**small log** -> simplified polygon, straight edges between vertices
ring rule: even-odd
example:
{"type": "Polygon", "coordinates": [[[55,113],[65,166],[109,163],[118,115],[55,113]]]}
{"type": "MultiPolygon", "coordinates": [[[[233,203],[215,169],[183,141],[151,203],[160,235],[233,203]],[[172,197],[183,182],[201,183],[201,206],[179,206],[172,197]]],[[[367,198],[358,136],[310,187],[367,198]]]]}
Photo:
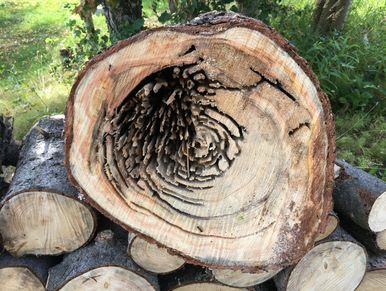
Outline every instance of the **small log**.
{"type": "Polygon", "coordinates": [[[381,291],[386,290],[386,255],[378,256],[374,255],[369,257],[368,262],[368,266],[365,275],[360,284],[355,291],[381,291]]]}
{"type": "Polygon", "coordinates": [[[261,271],[257,273],[246,273],[238,270],[234,271],[235,270],[219,269],[212,269],[212,272],[216,280],[226,285],[234,287],[251,287],[262,283],[269,280],[277,274],[281,270],[267,271],[261,271]]]}
{"type": "Polygon", "coordinates": [[[279,291],[286,290],[290,291],[294,290],[354,290],[358,285],[362,279],[366,270],[367,256],[365,249],[359,244],[346,232],[339,226],[330,236],[323,240],[318,242],[295,266],[285,269],[273,278],[279,291]]]}
{"type": "Polygon", "coordinates": [[[349,232],[356,240],[366,247],[368,251],[374,254],[380,255],[386,253],[385,236],[386,231],[384,231],[379,233],[375,233],[370,230],[366,228],[363,228],[358,225],[354,223],[349,219],[345,217],[341,217],[340,221],[343,228],[349,232]]]}
{"type": "Polygon", "coordinates": [[[34,125],[25,138],[17,168],[8,191],[0,204],[0,228],[4,241],[4,246],[12,255],[20,256],[25,254],[46,255],[55,255],[72,251],[83,245],[92,238],[96,224],[94,211],[86,204],[78,198],[78,192],[68,181],[66,172],[63,163],[63,134],[64,120],[62,116],[44,118],[34,125]]]}
{"type": "Polygon", "coordinates": [[[106,230],[99,233],[92,244],[77,250],[65,256],[63,261],[58,265],[50,269],[47,290],[61,290],[65,291],[80,290],[90,291],[107,289],[116,290],[159,290],[157,277],[138,267],[126,254],[126,246],[114,237],[114,233],[110,230],[106,230]]]}
{"type": "Polygon", "coordinates": [[[128,236],[128,254],[133,260],[137,264],[141,267],[148,271],[159,274],[163,274],[172,272],[178,269],[184,265],[185,261],[180,257],[176,255],[169,253],[167,249],[157,246],[157,244],[149,242],[131,233],[128,236]]]}
{"type": "Polygon", "coordinates": [[[275,290],[270,283],[257,285],[252,287],[237,288],[235,287],[223,285],[222,283],[217,281],[210,269],[203,267],[186,264],[181,268],[176,271],[177,272],[170,273],[166,275],[160,276],[160,285],[162,290],[169,291],[193,291],[197,290],[214,291],[235,291],[239,290],[250,291],[260,291],[275,290]]]}
{"type": "Polygon", "coordinates": [[[363,171],[354,167],[343,161],[337,160],[336,164],[341,167],[339,178],[335,179],[335,187],[333,193],[334,207],[338,214],[349,219],[363,228],[375,232],[379,232],[386,229],[386,192],[386,183],[383,181],[363,171]]]}
{"type": "Polygon", "coordinates": [[[189,262],[213,268],[223,268],[253,272],[263,269],[279,269],[297,262],[313,244],[318,233],[323,230],[332,205],[333,164],[335,157],[334,126],[329,102],[313,73],[289,42],[262,22],[233,13],[213,13],[205,14],[188,24],[145,31],[112,47],[89,62],[76,80],[67,103],[66,142],[66,166],[72,180],[101,212],[127,229],[170,249],[189,262]]]}
{"type": "Polygon", "coordinates": [[[6,252],[0,255],[0,290],[8,291],[9,290],[44,291],[48,275],[48,269],[57,262],[56,258],[45,256],[36,257],[34,256],[28,256],[17,258],[10,255],[10,254],[6,252]]]}
{"type": "Polygon", "coordinates": [[[339,224],[339,219],[337,215],[335,213],[331,212],[328,216],[327,220],[327,224],[325,230],[318,235],[316,239],[316,242],[322,240],[330,235],[335,231],[339,224]]]}

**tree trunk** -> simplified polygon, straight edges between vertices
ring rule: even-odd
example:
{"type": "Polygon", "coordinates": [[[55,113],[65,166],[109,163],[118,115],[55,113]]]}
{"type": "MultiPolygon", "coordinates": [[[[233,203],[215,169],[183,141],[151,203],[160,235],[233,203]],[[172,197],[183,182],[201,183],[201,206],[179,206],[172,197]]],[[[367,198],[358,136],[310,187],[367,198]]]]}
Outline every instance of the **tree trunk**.
{"type": "Polygon", "coordinates": [[[338,214],[350,220],[363,228],[376,232],[380,232],[386,229],[386,183],[383,181],[359,169],[358,169],[343,161],[337,161],[337,163],[341,168],[339,177],[335,181],[336,184],[333,192],[334,206],[338,214]]]}
{"type": "Polygon", "coordinates": [[[368,267],[364,277],[361,283],[355,291],[378,291],[386,290],[386,256],[385,254],[381,256],[370,256],[368,260],[368,267]]]}
{"type": "Polygon", "coordinates": [[[95,13],[97,6],[97,1],[95,0],[80,0],[80,4],[75,8],[74,12],[78,14],[84,22],[86,30],[88,35],[94,35],[95,33],[95,28],[93,20],[93,14],[95,13]]]}
{"type": "Polygon", "coordinates": [[[2,201],[0,211],[0,231],[3,236],[5,248],[11,253],[18,256],[26,254],[47,255],[58,254],[71,251],[85,244],[93,236],[95,225],[95,216],[93,210],[78,198],[78,192],[73,186],[69,184],[63,162],[63,134],[64,120],[62,116],[43,118],[32,128],[25,138],[18,165],[9,189],[2,201]]]}
{"type": "Polygon", "coordinates": [[[316,5],[314,12],[312,25],[314,30],[319,32],[321,34],[326,34],[335,30],[340,31],[343,27],[351,4],[351,0],[317,0],[316,5]]]}
{"type": "Polygon", "coordinates": [[[107,0],[102,0],[104,12],[108,29],[113,40],[114,43],[118,40],[126,38],[132,34],[129,30],[129,25],[137,20],[142,18],[142,1],[136,0],[132,1],[120,0],[115,1],[107,0]]]}
{"type": "Polygon", "coordinates": [[[365,249],[360,245],[346,232],[342,228],[338,227],[329,237],[319,242],[294,266],[284,270],[274,277],[275,283],[279,291],[284,290],[290,291],[293,290],[354,290],[361,281],[366,270],[367,257],[365,249]]]}
{"type": "Polygon", "coordinates": [[[44,291],[49,269],[52,266],[57,262],[57,259],[46,256],[37,257],[31,256],[27,256],[20,258],[15,258],[8,253],[0,254],[0,290],[14,290],[37,291],[44,291]]]}
{"type": "Polygon", "coordinates": [[[47,290],[81,290],[88,291],[109,289],[114,290],[159,290],[157,277],[137,267],[131,259],[125,254],[126,246],[114,237],[114,233],[109,229],[99,233],[93,243],[65,256],[64,260],[58,265],[50,269],[49,278],[47,285],[47,290]]]}
{"type": "Polygon", "coordinates": [[[130,231],[139,232],[150,241],[155,241],[192,262],[215,268],[242,269],[246,272],[257,272],[263,270],[276,270],[294,263],[312,246],[318,233],[324,229],[331,204],[334,152],[334,135],[332,115],[327,97],[320,89],[319,83],[305,62],[285,39],[259,21],[232,13],[208,13],[188,25],[160,28],[144,32],[111,48],[90,62],[79,76],[72,90],[67,109],[66,138],[66,166],[73,181],[100,211],[130,231]]]}
{"type": "Polygon", "coordinates": [[[160,274],[164,274],[169,273],[178,269],[184,265],[185,261],[180,257],[169,253],[166,248],[159,247],[156,243],[151,243],[135,235],[130,233],[128,241],[128,254],[133,260],[137,264],[144,269],[153,273],[160,274]]]}

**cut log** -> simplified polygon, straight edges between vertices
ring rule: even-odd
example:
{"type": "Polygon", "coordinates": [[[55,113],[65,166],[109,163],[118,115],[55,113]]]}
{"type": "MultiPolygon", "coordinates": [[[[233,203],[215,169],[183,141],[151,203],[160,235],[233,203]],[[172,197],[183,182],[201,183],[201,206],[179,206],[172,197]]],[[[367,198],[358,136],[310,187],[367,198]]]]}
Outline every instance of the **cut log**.
{"type": "Polygon", "coordinates": [[[364,277],[362,281],[356,290],[357,291],[382,291],[386,290],[386,255],[381,256],[370,256],[368,260],[368,267],[364,277]]]}
{"type": "Polygon", "coordinates": [[[66,137],[66,165],[73,183],[82,189],[100,211],[130,231],[142,233],[144,237],[181,255],[188,261],[215,268],[241,269],[252,272],[264,269],[278,269],[299,260],[312,245],[319,231],[323,231],[331,205],[334,152],[334,135],[332,115],[327,97],[321,90],[315,76],[287,40],[259,21],[234,14],[208,13],[187,25],[159,28],[143,32],[114,46],[92,60],[79,75],[72,89],[67,108],[66,137]]]}
{"type": "Polygon", "coordinates": [[[333,212],[328,215],[327,224],[325,230],[317,236],[316,241],[318,241],[322,240],[330,235],[335,231],[339,224],[339,220],[338,216],[334,213],[333,212]]]}
{"type": "Polygon", "coordinates": [[[260,284],[270,279],[277,274],[281,270],[269,271],[261,271],[258,273],[246,273],[238,270],[234,271],[235,270],[231,270],[213,269],[212,272],[216,280],[226,285],[237,287],[249,287],[260,284]]]}
{"type": "Polygon", "coordinates": [[[93,210],[82,201],[78,199],[78,192],[68,181],[65,169],[63,165],[63,134],[64,121],[63,116],[56,116],[42,119],[32,128],[25,138],[18,165],[9,189],[0,206],[0,231],[3,237],[5,248],[11,253],[17,256],[26,254],[47,255],[59,254],[72,251],[80,247],[93,237],[95,226],[95,216],[93,210]]]}
{"type": "Polygon", "coordinates": [[[126,254],[126,246],[114,237],[114,233],[110,230],[106,230],[99,233],[93,243],[66,255],[62,263],[50,269],[47,290],[55,290],[70,291],[75,290],[90,291],[107,289],[112,290],[159,290],[157,277],[139,268],[126,254]]]}
{"type": "Polygon", "coordinates": [[[386,183],[383,181],[363,171],[352,166],[346,162],[337,160],[336,164],[341,167],[340,173],[339,177],[334,181],[336,183],[333,194],[334,202],[334,207],[340,216],[344,216],[363,228],[377,232],[382,231],[386,229],[386,194],[383,193],[386,191],[386,183]]]}
{"type": "Polygon", "coordinates": [[[278,290],[314,291],[327,290],[354,290],[360,283],[366,271],[367,257],[365,249],[359,244],[346,232],[340,226],[329,237],[319,242],[294,266],[284,270],[274,277],[274,280],[278,290]]]}
{"type": "Polygon", "coordinates": [[[52,266],[57,262],[57,259],[46,256],[37,257],[29,256],[18,258],[12,256],[8,253],[4,253],[0,255],[0,290],[9,291],[16,291],[20,290],[33,291],[44,291],[49,269],[52,266]]]}
{"type": "Polygon", "coordinates": [[[211,291],[235,291],[239,290],[250,291],[258,291],[275,290],[275,288],[270,288],[271,284],[262,284],[251,287],[237,288],[229,286],[224,285],[217,281],[214,276],[211,270],[203,267],[190,265],[186,264],[176,272],[161,276],[160,277],[160,285],[162,290],[169,291],[196,291],[200,290],[211,291]]]}
{"type": "Polygon", "coordinates": [[[157,246],[157,244],[149,242],[133,234],[129,234],[128,245],[128,255],[132,258],[134,262],[144,269],[154,273],[161,274],[169,273],[178,269],[184,265],[185,261],[180,257],[169,253],[167,249],[157,246]]]}
{"type": "Polygon", "coordinates": [[[386,231],[381,232],[377,234],[367,229],[361,227],[354,223],[350,220],[344,217],[342,217],[340,221],[342,226],[359,242],[366,247],[368,251],[374,254],[380,255],[385,253],[386,246],[385,245],[385,235],[386,231]]]}

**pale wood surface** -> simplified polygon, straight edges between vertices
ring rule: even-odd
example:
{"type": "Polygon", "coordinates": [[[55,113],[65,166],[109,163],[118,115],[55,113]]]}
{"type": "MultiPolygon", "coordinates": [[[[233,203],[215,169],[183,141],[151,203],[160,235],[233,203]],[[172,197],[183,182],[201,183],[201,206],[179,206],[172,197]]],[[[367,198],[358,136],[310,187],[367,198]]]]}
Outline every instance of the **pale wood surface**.
{"type": "Polygon", "coordinates": [[[256,20],[243,18],[232,15],[213,19],[212,25],[199,25],[157,29],[143,33],[114,47],[88,64],[73,88],[67,109],[66,146],[67,166],[73,180],[94,202],[96,207],[126,228],[143,234],[148,240],[157,242],[190,260],[208,266],[255,271],[261,268],[285,266],[300,258],[313,243],[319,231],[323,229],[331,204],[330,193],[332,184],[334,152],[332,118],[327,100],[314,77],[303,61],[286,41],[256,20]]]}
{"type": "Polygon", "coordinates": [[[270,279],[277,274],[281,270],[269,271],[262,271],[258,273],[248,273],[242,272],[238,270],[234,271],[235,270],[226,270],[216,269],[212,271],[215,279],[222,283],[226,285],[237,287],[250,287],[255,285],[260,284],[270,279]]]}

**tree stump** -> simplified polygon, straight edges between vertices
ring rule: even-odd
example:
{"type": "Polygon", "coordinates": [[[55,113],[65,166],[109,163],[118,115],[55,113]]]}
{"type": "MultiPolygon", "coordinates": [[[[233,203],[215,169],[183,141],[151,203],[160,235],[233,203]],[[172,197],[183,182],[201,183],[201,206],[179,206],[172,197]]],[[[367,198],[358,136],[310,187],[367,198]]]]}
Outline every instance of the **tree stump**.
{"type": "Polygon", "coordinates": [[[127,229],[182,256],[188,261],[215,268],[240,269],[253,272],[263,269],[279,269],[300,259],[313,244],[318,233],[324,229],[331,204],[334,152],[335,148],[333,122],[329,102],[314,75],[293,47],[280,35],[259,21],[232,13],[208,13],[188,24],[145,31],[112,47],[88,63],[73,86],[67,106],[66,139],[66,165],[71,179],[101,212],[127,229]]]}
{"type": "Polygon", "coordinates": [[[148,271],[158,274],[164,274],[172,272],[178,269],[184,265],[185,261],[180,257],[169,253],[166,248],[159,247],[156,243],[151,243],[135,235],[130,233],[129,235],[127,252],[136,264],[148,271]]]}
{"type": "Polygon", "coordinates": [[[27,256],[20,258],[13,257],[8,253],[0,254],[0,290],[8,291],[11,290],[44,291],[49,268],[55,264],[57,260],[54,258],[46,256],[39,257],[27,256]]]}
{"type": "Polygon", "coordinates": [[[126,254],[126,246],[114,237],[114,233],[110,230],[106,230],[99,233],[93,243],[65,256],[64,260],[58,265],[50,269],[47,287],[47,291],[56,290],[68,291],[79,290],[90,291],[107,289],[114,290],[159,290],[157,277],[137,267],[131,259],[126,254]]]}
{"type": "Polygon", "coordinates": [[[14,255],[19,256],[26,254],[45,255],[53,255],[73,251],[89,241],[94,233],[95,225],[95,216],[93,210],[86,204],[78,199],[78,192],[68,181],[66,171],[63,164],[64,154],[64,144],[63,135],[64,121],[63,116],[56,116],[42,119],[32,128],[25,138],[17,168],[8,191],[0,204],[0,231],[3,237],[5,249],[14,255]]]}
{"type": "Polygon", "coordinates": [[[367,258],[367,254],[364,248],[344,230],[340,226],[329,237],[319,242],[293,267],[285,269],[274,278],[277,287],[279,291],[285,291],[332,290],[354,290],[360,283],[366,271],[367,258]]]}

